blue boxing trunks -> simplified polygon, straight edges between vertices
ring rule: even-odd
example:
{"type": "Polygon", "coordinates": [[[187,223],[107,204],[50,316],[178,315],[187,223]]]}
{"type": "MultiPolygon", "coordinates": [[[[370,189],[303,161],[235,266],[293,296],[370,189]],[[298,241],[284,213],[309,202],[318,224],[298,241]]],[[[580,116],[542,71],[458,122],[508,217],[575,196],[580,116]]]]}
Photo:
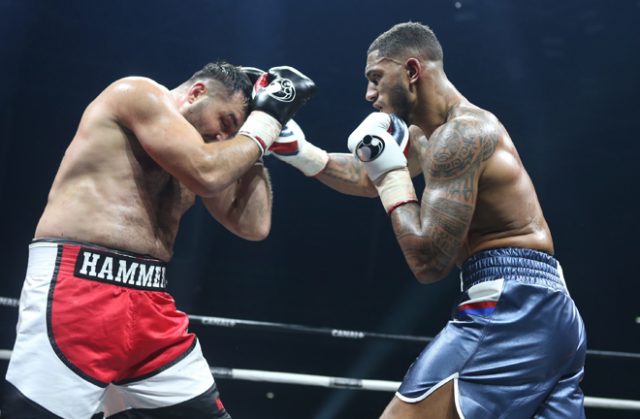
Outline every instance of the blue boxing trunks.
{"type": "Polygon", "coordinates": [[[129,417],[129,409],[144,410],[147,418],[182,418],[174,410],[181,410],[191,418],[228,417],[220,400],[208,363],[204,358],[195,335],[187,331],[188,316],[176,309],[174,299],[166,292],[165,263],[147,256],[106,248],[92,244],[52,240],[37,240],[30,245],[28,267],[20,301],[17,337],[6,376],[8,392],[2,407],[4,417],[87,418],[102,410],[106,416],[129,417]]]}
{"type": "Polygon", "coordinates": [[[538,251],[516,248],[500,248],[480,252],[467,259],[461,268],[462,293],[454,305],[452,319],[419,356],[409,369],[396,395],[400,399],[409,403],[420,402],[445,383],[453,380],[457,412],[461,418],[584,418],[583,395],[578,383],[582,380],[586,349],[586,336],[583,322],[573,301],[569,296],[559,264],[552,256],[538,251]]]}

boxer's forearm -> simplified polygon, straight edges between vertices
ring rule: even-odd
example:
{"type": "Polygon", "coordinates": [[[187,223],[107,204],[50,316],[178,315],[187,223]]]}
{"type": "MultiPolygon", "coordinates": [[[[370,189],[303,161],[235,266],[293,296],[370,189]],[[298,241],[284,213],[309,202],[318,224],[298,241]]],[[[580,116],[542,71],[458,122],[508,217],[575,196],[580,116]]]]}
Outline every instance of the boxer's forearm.
{"type": "Polygon", "coordinates": [[[314,177],[331,188],[339,192],[350,195],[369,197],[377,197],[377,192],[374,186],[370,181],[362,165],[358,163],[350,153],[330,153],[328,162],[324,170],[314,177]]]}
{"type": "Polygon", "coordinates": [[[270,179],[267,169],[262,164],[256,164],[243,176],[239,180],[236,186],[235,196],[229,214],[237,227],[238,233],[240,236],[250,240],[260,240],[266,238],[270,231],[272,211],[272,191],[270,179]]]}
{"type": "Polygon", "coordinates": [[[271,225],[272,201],[271,185],[267,171],[262,164],[256,164],[243,175],[221,192],[212,197],[201,199],[211,215],[226,228],[238,236],[248,240],[262,240],[269,234],[271,225]]]}
{"type": "Polygon", "coordinates": [[[390,215],[393,230],[401,249],[410,268],[419,282],[424,283],[432,283],[444,278],[454,266],[456,258],[464,242],[470,219],[473,213],[473,207],[465,204],[440,197],[429,196],[429,191],[424,191],[421,205],[414,203],[409,203],[396,207],[390,215]]]}

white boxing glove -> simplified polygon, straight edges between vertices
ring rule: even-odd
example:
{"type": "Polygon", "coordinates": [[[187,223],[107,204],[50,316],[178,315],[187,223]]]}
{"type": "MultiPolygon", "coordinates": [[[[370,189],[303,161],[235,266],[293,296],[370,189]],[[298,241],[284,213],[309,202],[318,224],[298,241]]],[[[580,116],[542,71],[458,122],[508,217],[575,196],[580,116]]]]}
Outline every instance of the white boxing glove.
{"type": "Polygon", "coordinates": [[[407,166],[406,153],[408,149],[409,139],[409,132],[405,123],[395,115],[379,112],[373,112],[350,134],[348,141],[348,148],[358,160],[362,162],[371,180],[375,182],[384,174],[389,171],[407,166]]]}
{"type": "Polygon", "coordinates": [[[300,170],[307,176],[314,176],[321,172],[327,165],[329,157],[326,151],[306,141],[305,135],[300,126],[291,118],[285,126],[278,137],[265,153],[265,155],[272,154],[281,160],[295,167],[300,170]]]}
{"type": "Polygon", "coordinates": [[[388,214],[398,207],[411,202],[418,202],[407,166],[406,152],[408,151],[409,133],[407,126],[401,119],[394,115],[380,112],[376,112],[371,114],[353,131],[348,140],[348,148],[363,165],[369,177],[376,187],[384,207],[388,214]]]}

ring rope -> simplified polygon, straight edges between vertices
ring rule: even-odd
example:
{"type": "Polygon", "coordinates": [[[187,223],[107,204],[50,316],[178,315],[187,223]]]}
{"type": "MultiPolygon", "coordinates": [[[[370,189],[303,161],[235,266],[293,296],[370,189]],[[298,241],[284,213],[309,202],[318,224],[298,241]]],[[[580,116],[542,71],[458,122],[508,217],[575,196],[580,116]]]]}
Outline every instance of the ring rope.
{"type": "MultiPolygon", "coordinates": [[[[216,379],[226,379],[301,385],[343,389],[377,391],[394,392],[399,388],[400,382],[395,381],[364,379],[359,379],[285,372],[217,367],[212,367],[211,372],[216,379]]],[[[640,410],[640,401],[584,396],[584,407],[627,410],[640,410]]],[[[0,360],[8,360],[11,354],[11,350],[0,349],[0,360]]]]}
{"type": "MultiPolygon", "coordinates": [[[[213,367],[211,370],[215,378],[293,384],[345,389],[352,389],[376,391],[395,392],[402,383],[395,381],[361,379],[283,372],[228,368],[213,367]]],[[[640,410],[640,401],[636,400],[618,399],[585,396],[584,401],[585,407],[596,408],[634,410],[640,410]]]]}
{"type": "MultiPolygon", "coordinates": [[[[341,338],[361,340],[364,339],[376,339],[385,340],[419,342],[426,343],[432,341],[434,337],[382,333],[353,330],[338,329],[322,327],[315,327],[293,324],[238,319],[218,317],[194,315],[187,315],[192,322],[208,326],[253,330],[285,332],[327,336],[335,338],[341,338]]],[[[589,355],[599,357],[640,360],[640,353],[624,352],[600,350],[591,350],[587,349],[586,353],[589,355]]],[[[19,307],[19,300],[0,296],[0,306],[19,307]]]]}
{"type": "Polygon", "coordinates": [[[380,339],[401,341],[424,342],[430,342],[433,338],[429,337],[371,332],[320,327],[314,327],[301,325],[269,322],[226,318],[194,315],[189,315],[189,319],[193,321],[204,325],[233,328],[239,328],[253,330],[262,330],[320,335],[338,338],[357,339],[380,339]]]}

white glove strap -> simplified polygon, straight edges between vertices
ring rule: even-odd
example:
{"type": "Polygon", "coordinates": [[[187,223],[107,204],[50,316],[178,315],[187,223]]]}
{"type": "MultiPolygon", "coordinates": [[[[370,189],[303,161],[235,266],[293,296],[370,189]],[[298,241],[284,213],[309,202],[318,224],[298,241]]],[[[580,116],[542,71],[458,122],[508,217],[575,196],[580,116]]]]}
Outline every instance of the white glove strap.
{"type": "Polygon", "coordinates": [[[329,160],[328,153],[324,150],[306,141],[301,144],[301,148],[298,153],[298,154],[290,156],[273,153],[277,158],[295,167],[304,173],[305,175],[310,177],[315,176],[324,170],[329,160]]]}
{"type": "Polygon", "coordinates": [[[408,169],[404,168],[388,172],[375,184],[383,205],[389,215],[398,207],[405,204],[413,202],[418,202],[414,187],[408,169]]]}
{"type": "Polygon", "coordinates": [[[282,128],[281,124],[272,116],[262,111],[252,111],[244,123],[239,130],[239,134],[242,134],[254,140],[260,148],[262,154],[278,137],[282,128]]]}

